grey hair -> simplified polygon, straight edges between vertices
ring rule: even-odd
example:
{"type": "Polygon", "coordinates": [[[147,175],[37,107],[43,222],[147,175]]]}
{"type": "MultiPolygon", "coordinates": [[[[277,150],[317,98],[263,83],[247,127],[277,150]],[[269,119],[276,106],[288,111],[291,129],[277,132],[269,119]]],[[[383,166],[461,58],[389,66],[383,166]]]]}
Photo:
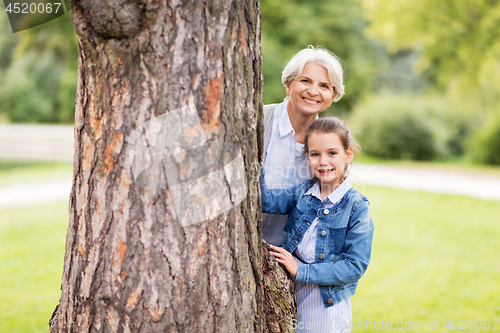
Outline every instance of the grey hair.
{"type": "Polygon", "coordinates": [[[309,45],[307,48],[300,51],[291,59],[285,67],[282,73],[282,82],[284,86],[301,76],[305,66],[309,63],[316,63],[326,68],[328,72],[328,77],[335,90],[335,96],[333,99],[334,102],[338,101],[345,94],[343,82],[343,76],[344,72],[339,58],[330,51],[325,48],[309,45]]]}

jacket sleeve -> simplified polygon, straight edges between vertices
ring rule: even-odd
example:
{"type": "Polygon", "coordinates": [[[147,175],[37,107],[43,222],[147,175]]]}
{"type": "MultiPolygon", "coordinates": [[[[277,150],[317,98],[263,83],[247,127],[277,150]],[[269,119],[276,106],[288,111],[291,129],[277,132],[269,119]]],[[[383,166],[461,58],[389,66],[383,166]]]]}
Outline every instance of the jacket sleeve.
{"type": "Polygon", "coordinates": [[[261,195],[262,213],[289,215],[295,207],[297,202],[296,197],[297,187],[300,185],[297,185],[287,189],[268,189],[265,181],[265,177],[263,172],[261,182],[261,195]]]}
{"type": "Polygon", "coordinates": [[[344,258],[336,262],[330,262],[306,264],[299,262],[296,280],[305,283],[321,285],[339,285],[351,283],[358,281],[362,276],[366,270],[370,261],[374,227],[373,222],[369,214],[369,202],[365,199],[358,204],[351,216],[347,229],[343,257],[344,258]]]}

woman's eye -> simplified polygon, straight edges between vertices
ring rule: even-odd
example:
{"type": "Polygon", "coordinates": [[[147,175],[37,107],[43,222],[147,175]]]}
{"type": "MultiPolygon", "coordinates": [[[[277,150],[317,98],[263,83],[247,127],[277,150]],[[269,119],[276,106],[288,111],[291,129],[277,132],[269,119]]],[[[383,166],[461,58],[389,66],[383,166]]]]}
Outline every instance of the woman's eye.
{"type": "Polygon", "coordinates": [[[306,79],[301,79],[300,82],[306,83],[309,81],[306,79]]]}

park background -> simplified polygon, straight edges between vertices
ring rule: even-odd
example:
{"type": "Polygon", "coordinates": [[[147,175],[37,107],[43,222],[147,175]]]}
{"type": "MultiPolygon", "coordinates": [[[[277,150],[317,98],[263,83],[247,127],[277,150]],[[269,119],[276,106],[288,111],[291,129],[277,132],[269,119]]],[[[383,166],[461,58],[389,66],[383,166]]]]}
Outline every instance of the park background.
{"type": "MultiPolygon", "coordinates": [[[[453,173],[500,178],[500,35],[500,2],[481,0],[441,1],[353,0],[306,1],[262,0],[261,4],[262,24],[262,49],[264,64],[264,104],[283,101],[285,93],[280,80],[283,67],[296,52],[310,44],[325,46],[340,57],[345,70],[346,96],[324,113],[346,118],[364,149],[357,163],[429,170],[444,173],[453,173]]],[[[370,200],[376,228],[372,262],[353,300],[353,319],[372,323],[372,327],[361,325],[355,331],[375,331],[374,323],[422,323],[423,328],[414,327],[404,330],[410,332],[426,331],[430,322],[439,321],[439,332],[452,331],[452,319],[467,331],[499,331],[500,323],[493,330],[494,320],[500,318],[500,255],[499,201],[473,198],[463,196],[409,191],[378,186],[363,186],[363,192],[370,200]],[[450,329],[444,327],[448,318],[450,329]]],[[[66,200],[36,205],[30,204],[0,209],[0,332],[47,332],[49,318],[58,302],[68,216],[66,200]]],[[[0,6],[0,123],[56,124],[71,125],[73,121],[77,70],[77,40],[69,14],[40,26],[13,35],[3,3],[0,6]]],[[[72,163],[0,159],[0,187],[72,176],[72,163]]]]}

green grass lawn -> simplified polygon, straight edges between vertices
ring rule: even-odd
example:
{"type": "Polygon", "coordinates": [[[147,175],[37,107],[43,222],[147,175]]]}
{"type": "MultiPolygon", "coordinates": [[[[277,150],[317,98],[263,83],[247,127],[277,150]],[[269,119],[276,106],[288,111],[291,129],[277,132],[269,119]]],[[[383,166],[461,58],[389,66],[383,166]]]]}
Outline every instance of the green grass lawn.
{"type": "Polygon", "coordinates": [[[48,332],[48,322],[58,302],[60,295],[60,287],[64,257],[66,230],[68,222],[67,201],[45,204],[39,206],[4,209],[0,210],[0,333],[27,333],[48,332]]]}
{"type": "Polygon", "coordinates": [[[0,159],[0,187],[5,186],[13,185],[21,183],[29,183],[49,180],[72,177],[73,171],[73,166],[71,162],[53,162],[31,161],[6,160],[0,159]]]}
{"type": "MultiPolygon", "coordinates": [[[[366,329],[366,325],[360,325],[351,332],[377,332],[376,323],[389,322],[396,328],[397,323],[422,322],[422,329],[402,329],[406,332],[440,332],[455,331],[443,329],[446,319],[467,319],[481,320],[490,319],[491,328],[487,330],[460,330],[468,332],[500,332],[500,322],[494,331],[492,319],[500,319],[500,229],[499,225],[500,202],[468,198],[459,196],[432,194],[374,187],[365,187],[365,195],[370,199],[375,227],[374,245],[371,264],[365,275],[360,281],[357,294],[352,298],[354,323],[360,320],[372,323],[372,329],[366,329]],[[439,330],[428,330],[429,321],[438,321],[439,330]]],[[[13,208],[0,210],[0,333],[27,333],[48,332],[48,321],[59,299],[67,219],[67,201],[28,208],[13,208]]]]}
{"type": "MultiPolygon", "coordinates": [[[[414,192],[376,187],[366,187],[365,194],[371,202],[371,214],[375,224],[375,233],[371,264],[365,275],[360,281],[357,294],[352,298],[354,322],[391,322],[395,330],[397,323],[422,322],[422,329],[410,329],[406,332],[451,331],[443,327],[447,319],[457,319],[460,327],[460,319],[490,320],[490,329],[475,330],[465,327],[467,332],[500,332],[500,321],[494,331],[492,319],[500,319],[500,202],[476,199],[459,196],[414,192]],[[438,319],[439,330],[428,330],[429,320],[434,322],[438,319]]],[[[366,324],[357,327],[356,332],[366,332],[377,331],[374,325],[372,330],[366,324]]]]}

